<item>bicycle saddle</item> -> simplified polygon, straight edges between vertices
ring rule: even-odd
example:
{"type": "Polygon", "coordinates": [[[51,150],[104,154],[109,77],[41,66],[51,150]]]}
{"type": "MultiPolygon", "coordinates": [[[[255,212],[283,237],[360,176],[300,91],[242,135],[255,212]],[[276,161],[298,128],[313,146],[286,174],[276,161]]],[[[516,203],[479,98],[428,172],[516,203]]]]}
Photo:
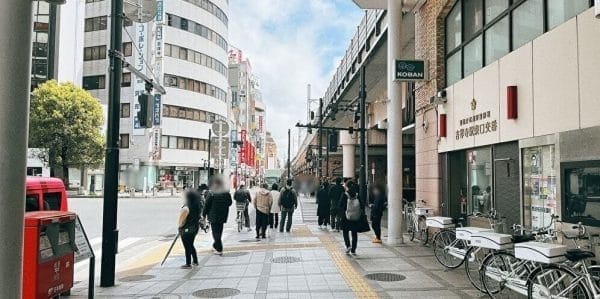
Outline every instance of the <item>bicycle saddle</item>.
{"type": "Polygon", "coordinates": [[[568,249],[566,255],[565,255],[568,260],[575,262],[589,258],[591,258],[596,257],[594,253],[590,251],[584,251],[580,249],[568,249]]]}
{"type": "Polygon", "coordinates": [[[531,235],[512,235],[512,242],[515,243],[520,243],[532,241],[535,241],[535,236],[531,235]]]}

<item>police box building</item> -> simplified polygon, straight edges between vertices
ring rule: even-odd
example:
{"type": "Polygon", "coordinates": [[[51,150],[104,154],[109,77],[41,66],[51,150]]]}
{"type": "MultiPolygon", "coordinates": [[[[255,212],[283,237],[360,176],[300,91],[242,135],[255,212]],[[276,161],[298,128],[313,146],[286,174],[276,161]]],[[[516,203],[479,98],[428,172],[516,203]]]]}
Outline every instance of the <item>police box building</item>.
{"type": "Polygon", "coordinates": [[[416,154],[417,164],[417,198],[425,200],[442,215],[457,217],[494,210],[507,218],[507,224],[520,223],[533,228],[547,226],[553,213],[567,221],[600,227],[600,96],[598,89],[600,78],[600,21],[595,16],[593,1],[585,0],[562,1],[556,0],[459,1],[427,1],[416,13],[416,58],[430,61],[429,80],[417,86],[416,154]],[[436,38],[425,38],[429,33],[436,38]]]}

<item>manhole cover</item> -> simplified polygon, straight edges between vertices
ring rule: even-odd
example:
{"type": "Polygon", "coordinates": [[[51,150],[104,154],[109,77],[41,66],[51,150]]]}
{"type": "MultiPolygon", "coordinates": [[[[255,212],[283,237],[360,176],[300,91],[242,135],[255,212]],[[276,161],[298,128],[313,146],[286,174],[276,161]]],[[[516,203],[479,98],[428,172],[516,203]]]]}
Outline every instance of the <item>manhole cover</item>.
{"type": "Polygon", "coordinates": [[[198,290],[192,293],[193,296],[199,298],[223,298],[235,296],[240,294],[240,291],[238,289],[228,288],[208,288],[210,289],[206,289],[198,290]]]}
{"type": "Polygon", "coordinates": [[[258,242],[261,240],[257,239],[241,239],[243,240],[239,240],[239,242],[244,243],[251,243],[258,242]]]}
{"type": "Polygon", "coordinates": [[[223,255],[223,257],[237,257],[244,256],[248,254],[248,252],[225,252],[223,255]]]}
{"type": "Polygon", "coordinates": [[[397,281],[401,281],[406,279],[406,277],[402,275],[398,274],[390,273],[373,273],[365,275],[366,278],[371,280],[388,282],[397,281]]]}
{"type": "Polygon", "coordinates": [[[118,279],[122,282],[133,282],[147,280],[151,279],[155,277],[154,275],[131,275],[133,276],[128,276],[118,279]]]}
{"type": "Polygon", "coordinates": [[[290,263],[294,263],[301,262],[301,258],[289,256],[283,256],[279,257],[276,257],[272,259],[272,262],[275,263],[286,263],[284,264],[290,263]]]}

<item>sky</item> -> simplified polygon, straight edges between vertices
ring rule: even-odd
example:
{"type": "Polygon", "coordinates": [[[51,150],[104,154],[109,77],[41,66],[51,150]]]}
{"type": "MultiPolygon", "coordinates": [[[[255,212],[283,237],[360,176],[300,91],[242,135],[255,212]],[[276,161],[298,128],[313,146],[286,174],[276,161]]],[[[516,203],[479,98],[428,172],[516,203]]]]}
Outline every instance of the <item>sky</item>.
{"type": "Polygon", "coordinates": [[[306,111],[307,83],[312,85],[311,99],[322,97],[364,14],[351,0],[229,0],[229,42],[231,46],[242,50],[243,56],[249,59],[254,73],[259,79],[262,96],[267,108],[267,130],[272,133],[277,144],[280,160],[287,156],[287,130],[292,127],[292,135],[299,133],[294,126],[299,121],[306,124],[306,111]]]}

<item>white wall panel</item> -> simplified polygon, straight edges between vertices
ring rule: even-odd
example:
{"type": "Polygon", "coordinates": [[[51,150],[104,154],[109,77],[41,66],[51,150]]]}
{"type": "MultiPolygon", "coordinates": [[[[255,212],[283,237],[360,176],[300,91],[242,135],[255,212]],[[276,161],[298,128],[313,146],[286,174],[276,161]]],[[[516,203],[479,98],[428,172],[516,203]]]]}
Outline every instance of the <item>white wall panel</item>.
{"type": "Polygon", "coordinates": [[[580,114],[582,128],[600,125],[600,30],[600,20],[594,18],[593,9],[590,9],[577,17],[578,24],[579,62],[579,71],[580,105],[581,109],[580,114]]]}

